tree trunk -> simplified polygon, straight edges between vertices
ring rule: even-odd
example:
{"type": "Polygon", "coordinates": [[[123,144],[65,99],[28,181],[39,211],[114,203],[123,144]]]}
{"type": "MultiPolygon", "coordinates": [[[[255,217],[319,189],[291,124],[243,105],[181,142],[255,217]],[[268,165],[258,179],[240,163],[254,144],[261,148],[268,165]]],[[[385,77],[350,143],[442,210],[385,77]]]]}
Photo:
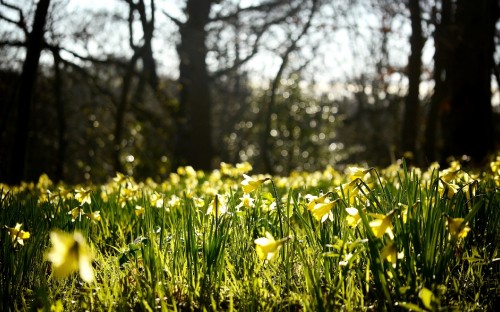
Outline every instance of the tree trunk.
{"type": "Polygon", "coordinates": [[[427,163],[438,160],[442,162],[441,156],[437,133],[439,124],[441,110],[449,105],[449,79],[446,78],[449,74],[449,59],[451,43],[449,42],[451,38],[450,29],[451,25],[452,9],[451,1],[445,0],[441,2],[440,21],[437,20],[437,11],[436,7],[434,8],[433,17],[435,27],[434,38],[435,51],[434,56],[434,64],[433,79],[435,84],[433,94],[430,101],[428,114],[426,119],[426,123],[424,147],[424,151],[427,163]]]}
{"type": "Polygon", "coordinates": [[[424,40],[422,36],[421,12],[419,0],[409,0],[409,5],[412,33],[410,39],[411,53],[409,57],[408,70],[409,87],[405,105],[404,119],[402,133],[402,152],[411,152],[416,157],[419,122],[419,108],[420,104],[419,97],[419,89],[422,63],[421,59],[424,40]]]}
{"type": "Polygon", "coordinates": [[[180,26],[181,43],[177,47],[180,60],[180,73],[179,82],[181,86],[179,108],[176,118],[177,124],[176,155],[177,166],[190,164],[197,169],[204,170],[212,170],[212,162],[215,153],[212,144],[211,98],[209,86],[209,77],[206,62],[207,50],[205,42],[207,35],[205,27],[209,21],[209,14],[213,1],[205,0],[188,0],[186,5],[187,21],[180,26]]]}
{"type": "Polygon", "coordinates": [[[497,0],[481,0],[475,1],[461,0],[457,2],[455,19],[457,32],[457,44],[451,59],[453,72],[449,73],[452,91],[449,111],[443,115],[444,145],[445,156],[455,156],[468,155],[478,162],[482,161],[494,148],[494,135],[493,118],[491,102],[491,79],[493,64],[495,26],[499,17],[499,5],[497,0]]]}
{"type": "Polygon", "coordinates": [[[56,161],[55,182],[60,181],[64,179],[64,167],[66,150],[68,143],[66,139],[66,135],[67,125],[65,116],[64,103],[62,95],[62,88],[63,80],[61,76],[61,59],[58,48],[53,48],[52,51],[54,62],[54,85],[55,103],[57,114],[58,140],[58,148],[57,152],[56,161]]]}
{"type": "Polygon", "coordinates": [[[31,110],[31,103],[34,87],[36,82],[38,65],[43,43],[44,31],[50,0],[39,0],[36,10],[32,29],[29,36],[26,55],[21,76],[21,81],[18,96],[18,102],[17,123],[12,157],[12,170],[10,179],[10,183],[17,184],[24,178],[26,154],[29,129],[31,110]]]}

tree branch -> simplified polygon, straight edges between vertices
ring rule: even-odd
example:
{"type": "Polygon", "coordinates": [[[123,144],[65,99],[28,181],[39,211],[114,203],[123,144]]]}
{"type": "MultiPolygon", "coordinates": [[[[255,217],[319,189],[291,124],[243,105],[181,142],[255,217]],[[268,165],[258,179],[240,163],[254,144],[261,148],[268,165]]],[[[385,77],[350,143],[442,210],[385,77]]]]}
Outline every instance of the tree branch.
{"type": "Polygon", "coordinates": [[[168,18],[175,23],[178,27],[181,27],[185,24],[182,22],[178,19],[174,17],[169,14],[164,10],[162,10],[162,13],[168,18]]]}
{"type": "Polygon", "coordinates": [[[269,0],[269,1],[256,5],[243,8],[239,8],[234,12],[227,15],[220,15],[213,18],[209,19],[209,22],[220,21],[227,21],[236,18],[238,18],[238,15],[245,12],[258,11],[269,11],[275,8],[286,4],[290,2],[286,0],[269,0]]]}
{"type": "Polygon", "coordinates": [[[0,18],[8,22],[12,23],[16,25],[23,30],[23,31],[25,35],[28,39],[29,31],[27,27],[22,9],[12,4],[8,3],[3,0],[0,0],[0,4],[1,4],[10,9],[18,12],[19,18],[19,20],[17,21],[12,20],[1,14],[0,13],[0,18]]]}

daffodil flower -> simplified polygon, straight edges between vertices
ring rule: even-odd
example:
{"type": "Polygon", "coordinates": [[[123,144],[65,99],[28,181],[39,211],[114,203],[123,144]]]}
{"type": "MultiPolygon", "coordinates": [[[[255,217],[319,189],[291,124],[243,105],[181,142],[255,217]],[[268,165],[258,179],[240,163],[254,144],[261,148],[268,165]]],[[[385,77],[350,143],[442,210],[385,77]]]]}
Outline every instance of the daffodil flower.
{"type": "Polygon", "coordinates": [[[101,220],[101,218],[100,211],[93,211],[95,212],[90,212],[85,214],[86,217],[92,221],[96,222],[101,220]]]}
{"type": "Polygon", "coordinates": [[[464,222],[464,218],[451,218],[450,216],[446,216],[447,220],[448,229],[450,236],[450,238],[461,239],[466,237],[471,228],[465,225],[467,224],[464,222]]]}
{"type": "Polygon", "coordinates": [[[364,180],[363,179],[367,178],[367,174],[374,168],[364,169],[366,168],[352,167],[348,167],[346,171],[346,173],[351,181],[358,179],[364,180]]]}
{"type": "Polygon", "coordinates": [[[358,178],[355,179],[347,183],[345,183],[335,189],[340,196],[342,196],[342,192],[344,192],[344,194],[348,195],[349,198],[356,197],[354,196],[358,195],[360,189],[360,185],[359,184],[362,180],[358,178]]]}
{"type": "Polygon", "coordinates": [[[15,226],[16,227],[12,228],[5,226],[5,227],[10,234],[13,243],[15,247],[17,244],[24,245],[24,240],[26,240],[30,238],[30,233],[25,231],[21,230],[22,224],[17,222],[15,226]]]}
{"type": "Polygon", "coordinates": [[[335,205],[337,201],[332,201],[334,202],[319,203],[315,204],[312,209],[313,210],[310,210],[312,215],[313,215],[316,220],[323,222],[327,219],[333,220],[333,215],[331,211],[331,210],[335,205]]]}
{"type": "Polygon", "coordinates": [[[238,209],[243,207],[246,208],[252,208],[255,206],[254,201],[254,199],[249,195],[251,194],[244,194],[243,197],[240,198],[240,204],[235,208],[239,208],[238,209]]]}
{"type": "Polygon", "coordinates": [[[126,182],[127,178],[128,177],[123,174],[119,172],[117,172],[115,177],[113,179],[114,182],[119,185],[123,183],[124,182],[126,182]]]}
{"type": "Polygon", "coordinates": [[[257,238],[254,242],[256,245],[256,252],[258,256],[261,260],[265,260],[270,261],[276,257],[280,248],[284,243],[290,239],[290,236],[277,241],[274,238],[270,233],[266,231],[265,237],[257,238]]]}
{"type": "Polygon", "coordinates": [[[452,183],[448,183],[442,179],[439,182],[439,191],[441,195],[442,196],[446,195],[446,198],[450,199],[458,192],[460,188],[458,185],[452,183]]]}
{"type": "Polygon", "coordinates": [[[392,232],[392,219],[394,215],[398,210],[394,209],[386,215],[371,214],[371,215],[376,217],[376,219],[372,221],[370,221],[369,225],[371,228],[376,238],[381,238],[386,232],[392,240],[394,236],[392,232]]]}
{"type": "Polygon", "coordinates": [[[159,194],[155,192],[150,196],[150,202],[151,206],[158,208],[162,208],[163,206],[164,200],[163,202],[163,197],[159,194]]]}
{"type": "Polygon", "coordinates": [[[357,209],[353,207],[347,207],[345,211],[349,214],[346,216],[346,220],[349,226],[353,228],[357,226],[357,225],[360,221],[361,220],[358,209],[357,209]]]}
{"type": "Polygon", "coordinates": [[[382,248],[380,254],[382,258],[383,259],[391,263],[393,267],[397,267],[396,266],[397,259],[401,259],[405,256],[403,252],[398,253],[394,241],[391,241],[391,242],[382,248]]]}
{"type": "Polygon", "coordinates": [[[52,244],[52,248],[46,255],[47,260],[51,262],[54,275],[57,278],[62,278],[66,277],[72,273],[78,271],[82,280],[91,283],[94,279],[94,272],[91,264],[93,256],[81,233],[75,232],[72,234],[56,231],[52,231],[50,234],[50,239],[52,244]]]}
{"type": "Polygon", "coordinates": [[[77,218],[79,221],[81,221],[81,217],[84,213],[83,214],[83,209],[80,207],[76,207],[68,212],[68,214],[70,214],[72,218],[72,222],[75,222],[77,218]]]}
{"type": "Polygon", "coordinates": [[[245,174],[243,174],[244,179],[245,178],[241,183],[242,188],[244,193],[249,193],[255,190],[259,187],[265,182],[271,179],[267,178],[257,180],[245,174]]]}
{"type": "Polygon", "coordinates": [[[209,206],[207,210],[207,214],[212,214],[216,217],[219,217],[224,214],[227,213],[228,208],[220,198],[220,197],[225,198],[219,195],[215,195],[214,199],[212,201],[209,206]]]}
{"type": "Polygon", "coordinates": [[[141,206],[137,205],[136,206],[134,212],[135,215],[137,216],[141,216],[145,214],[145,208],[141,206]]]}
{"type": "Polygon", "coordinates": [[[80,188],[74,191],[76,192],[75,196],[75,199],[82,205],[86,203],[91,204],[91,190],[89,189],[80,188]]]}
{"type": "Polygon", "coordinates": [[[311,211],[313,210],[315,205],[317,204],[324,203],[328,203],[328,196],[332,194],[333,193],[329,192],[328,193],[318,196],[317,196],[310,194],[305,195],[304,198],[309,202],[307,208],[310,212],[311,211]]]}

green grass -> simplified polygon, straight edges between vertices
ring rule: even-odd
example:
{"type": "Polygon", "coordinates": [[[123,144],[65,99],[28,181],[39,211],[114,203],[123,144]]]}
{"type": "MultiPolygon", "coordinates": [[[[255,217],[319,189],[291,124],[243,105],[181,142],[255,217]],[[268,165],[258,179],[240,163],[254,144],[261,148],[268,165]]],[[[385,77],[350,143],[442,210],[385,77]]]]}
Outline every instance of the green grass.
{"type": "Polygon", "coordinates": [[[11,229],[19,222],[30,235],[23,245],[15,244],[7,228],[0,231],[0,310],[93,311],[137,310],[151,311],[220,310],[256,311],[288,310],[293,311],[436,310],[491,310],[500,303],[500,176],[498,159],[482,171],[466,172],[455,161],[449,168],[422,170],[399,163],[380,170],[370,168],[342,173],[330,168],[314,173],[294,173],[289,177],[254,176],[259,185],[249,194],[253,201],[251,208],[243,206],[242,174],[247,173],[248,166],[225,166],[211,173],[203,173],[184,168],[161,183],[148,181],[137,183],[132,178],[118,176],[105,185],[70,186],[63,184],[55,185],[44,175],[37,184],[14,186],[0,185],[0,221],[11,229]],[[70,233],[77,231],[82,233],[93,252],[94,281],[86,284],[76,271],[65,278],[56,278],[46,254],[51,247],[49,233],[56,229],[70,233]],[[259,259],[254,241],[267,232],[277,239],[289,237],[271,261],[259,259]],[[316,197],[327,193],[326,202],[336,202],[324,222],[318,221],[308,209],[308,194],[316,197]],[[354,227],[347,224],[347,207],[358,208],[359,222],[354,227]],[[464,218],[458,231],[449,230],[448,221],[453,218],[464,218]],[[81,187],[91,190],[89,203],[76,196],[81,187]],[[387,216],[387,230],[373,226],[374,220],[387,216]],[[86,214],[100,211],[101,220],[91,220],[86,214]],[[467,225],[471,229],[464,238],[457,236],[467,225]],[[77,207],[81,208],[74,221],[71,211],[77,207]],[[387,258],[387,251],[394,251],[398,258],[387,258]],[[217,213],[207,213],[210,208],[217,213]]]}

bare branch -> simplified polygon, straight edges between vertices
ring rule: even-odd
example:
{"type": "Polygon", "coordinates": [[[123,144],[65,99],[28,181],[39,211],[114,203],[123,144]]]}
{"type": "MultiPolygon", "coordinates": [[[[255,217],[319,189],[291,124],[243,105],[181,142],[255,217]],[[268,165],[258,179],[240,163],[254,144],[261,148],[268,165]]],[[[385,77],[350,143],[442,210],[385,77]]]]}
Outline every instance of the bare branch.
{"type": "Polygon", "coordinates": [[[234,70],[243,65],[253,58],[257,54],[259,50],[260,41],[267,30],[273,25],[279,24],[283,22],[290,16],[297,13],[303,4],[304,3],[299,3],[297,6],[291,9],[287,12],[281,16],[275,19],[269,21],[255,30],[257,37],[254,42],[252,47],[252,51],[245,57],[243,59],[239,60],[229,67],[227,68],[221,69],[215,72],[210,76],[217,78],[222,76],[234,70]]]}
{"type": "Polygon", "coordinates": [[[1,4],[8,8],[17,12],[19,16],[19,20],[17,21],[12,20],[1,14],[0,13],[0,18],[8,22],[12,23],[16,25],[23,30],[24,33],[26,37],[27,38],[29,34],[29,30],[28,30],[24,16],[22,9],[12,4],[8,3],[3,0],[0,0],[0,4],[1,4]]]}
{"type": "Polygon", "coordinates": [[[238,18],[238,15],[245,12],[258,11],[269,11],[277,7],[285,5],[286,4],[290,2],[287,0],[270,0],[260,4],[243,8],[239,8],[234,12],[230,14],[226,15],[220,15],[210,19],[209,22],[218,21],[227,21],[236,18],[238,18]]]}
{"type": "Polygon", "coordinates": [[[23,41],[15,40],[1,40],[0,43],[0,47],[4,46],[15,47],[25,47],[26,45],[27,44],[23,41]]]}
{"type": "Polygon", "coordinates": [[[172,16],[164,10],[162,10],[162,13],[168,18],[175,23],[178,27],[181,27],[185,24],[182,22],[178,19],[172,16]]]}

